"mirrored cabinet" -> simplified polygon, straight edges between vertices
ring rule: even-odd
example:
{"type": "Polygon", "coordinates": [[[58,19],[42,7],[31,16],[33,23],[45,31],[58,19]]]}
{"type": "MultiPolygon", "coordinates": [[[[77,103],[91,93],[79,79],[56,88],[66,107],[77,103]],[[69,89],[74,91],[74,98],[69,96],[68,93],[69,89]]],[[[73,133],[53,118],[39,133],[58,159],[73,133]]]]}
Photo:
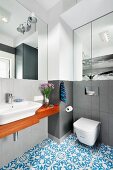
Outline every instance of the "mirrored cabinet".
{"type": "Polygon", "coordinates": [[[92,69],[91,62],[91,24],[88,24],[84,26],[79,28],[74,31],[74,79],[76,80],[80,80],[78,79],[82,80],[82,75],[84,79],[89,79],[89,78],[91,75],[91,67],[92,69]]]}
{"type": "Polygon", "coordinates": [[[112,17],[113,19],[113,13],[111,13],[98,19],[75,30],[74,31],[74,80],[112,80],[113,78],[113,22],[112,17]]]}
{"type": "Polygon", "coordinates": [[[43,80],[47,80],[47,24],[45,23],[37,17],[33,11],[30,11],[22,6],[21,4],[14,0],[0,0],[0,78],[11,78],[22,79],[43,80]]]}

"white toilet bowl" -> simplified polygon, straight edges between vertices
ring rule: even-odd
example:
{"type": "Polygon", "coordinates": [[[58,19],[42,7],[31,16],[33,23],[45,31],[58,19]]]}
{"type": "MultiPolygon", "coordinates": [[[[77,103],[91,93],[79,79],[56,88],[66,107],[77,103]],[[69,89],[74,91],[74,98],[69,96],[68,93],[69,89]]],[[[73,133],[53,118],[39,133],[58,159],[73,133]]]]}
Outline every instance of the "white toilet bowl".
{"type": "Polygon", "coordinates": [[[100,122],[84,118],[80,118],[80,119],[73,123],[74,132],[76,133],[78,140],[82,143],[87,145],[92,146],[94,145],[99,135],[100,129],[100,122]]]}

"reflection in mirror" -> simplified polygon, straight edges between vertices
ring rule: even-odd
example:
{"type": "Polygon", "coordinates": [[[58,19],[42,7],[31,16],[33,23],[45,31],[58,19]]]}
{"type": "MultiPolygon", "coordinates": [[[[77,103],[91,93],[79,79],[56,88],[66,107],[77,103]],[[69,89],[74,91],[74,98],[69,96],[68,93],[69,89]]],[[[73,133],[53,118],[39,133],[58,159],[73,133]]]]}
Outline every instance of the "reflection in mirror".
{"type": "Polygon", "coordinates": [[[95,75],[93,79],[96,80],[102,80],[109,79],[113,79],[113,13],[111,13],[97,20],[92,23],[92,41],[93,39],[92,46],[92,74],[94,74],[95,75]]]}
{"type": "Polygon", "coordinates": [[[0,51],[0,77],[3,78],[14,78],[15,74],[14,69],[15,71],[14,65],[15,67],[15,55],[4,51],[0,51]]]}
{"type": "Polygon", "coordinates": [[[84,80],[88,80],[90,77],[90,80],[92,75],[91,72],[91,66],[92,68],[91,59],[91,24],[88,24],[75,30],[74,31],[74,80],[79,80],[77,81],[84,79],[84,80]]]}
{"type": "MultiPolygon", "coordinates": [[[[44,75],[41,72],[39,64],[42,62],[41,57],[46,60],[45,61],[46,65],[45,64],[45,69],[47,68],[47,39],[46,42],[47,36],[47,24],[43,23],[40,19],[36,17],[34,13],[29,11],[16,1],[14,0],[0,0],[0,77],[3,78],[7,78],[28,79],[32,79],[36,80],[40,79],[45,80],[47,76],[48,75],[44,75]],[[41,51],[42,49],[42,43],[43,45],[43,50],[45,50],[45,53],[41,51]]],[[[44,69],[44,74],[47,74],[47,70],[45,70],[44,69]]]]}

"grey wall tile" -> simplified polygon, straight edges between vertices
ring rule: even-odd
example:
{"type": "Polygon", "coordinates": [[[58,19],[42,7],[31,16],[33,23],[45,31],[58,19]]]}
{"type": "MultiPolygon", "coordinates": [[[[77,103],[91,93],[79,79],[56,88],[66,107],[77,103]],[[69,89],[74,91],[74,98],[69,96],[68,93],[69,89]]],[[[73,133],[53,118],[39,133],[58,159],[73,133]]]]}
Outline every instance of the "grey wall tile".
{"type": "Polygon", "coordinates": [[[109,135],[109,145],[112,146],[113,146],[113,114],[109,114],[108,117],[109,115],[109,133],[108,131],[109,135]]]}
{"type": "Polygon", "coordinates": [[[76,107],[73,112],[73,122],[80,118],[86,116],[84,114],[84,110],[82,108],[78,107],[76,107]]]}
{"type": "Polygon", "coordinates": [[[92,110],[92,114],[91,112],[92,116],[91,115],[92,119],[93,120],[100,121],[100,111],[99,110],[95,111],[97,110],[92,110]]]}
{"type": "Polygon", "coordinates": [[[50,81],[48,82],[54,84],[54,89],[50,96],[50,103],[53,104],[59,104],[60,100],[59,93],[59,80],[54,81],[56,80],[52,81],[50,81]]]}
{"type": "Polygon", "coordinates": [[[109,105],[108,107],[109,103],[109,89],[108,84],[109,86],[109,81],[100,81],[99,89],[100,101],[100,111],[102,111],[108,113],[109,109],[109,105]]]}
{"type": "Polygon", "coordinates": [[[78,113],[73,111],[73,122],[74,122],[79,118],[79,114],[78,113]]]}
{"type": "Polygon", "coordinates": [[[91,85],[91,81],[85,81],[81,82],[74,82],[73,89],[73,103],[74,111],[75,115],[77,113],[79,117],[91,117],[91,96],[89,96],[85,95],[85,87],[90,87],[91,85]]]}
{"type": "Polygon", "coordinates": [[[78,108],[80,104],[79,105],[80,100],[80,96],[81,96],[79,92],[81,92],[82,87],[78,85],[80,84],[78,82],[74,82],[73,85],[73,106],[76,110],[77,106],[78,108]]]}
{"type": "Polygon", "coordinates": [[[82,108],[83,108],[83,110],[91,111],[91,96],[88,96],[84,95],[80,97],[79,95],[80,100],[79,101],[79,105],[78,106],[82,108]]]}
{"type": "Polygon", "coordinates": [[[73,120],[73,113],[71,112],[67,113],[64,109],[64,111],[61,111],[60,114],[60,139],[62,137],[71,130],[72,130],[73,120]]]}
{"type": "Polygon", "coordinates": [[[92,103],[91,101],[91,114],[92,116],[91,115],[92,119],[99,121],[100,115],[100,100],[99,96],[92,96],[91,99],[92,103]]]}
{"type": "Polygon", "coordinates": [[[60,129],[59,131],[60,126],[60,122],[59,113],[58,114],[51,116],[48,118],[48,133],[51,134],[51,135],[57,137],[55,138],[60,138],[60,129]]]}
{"type": "Polygon", "coordinates": [[[91,111],[86,110],[82,109],[81,110],[81,111],[78,115],[79,119],[80,118],[82,117],[91,119],[91,111]]]}
{"type": "Polygon", "coordinates": [[[60,114],[59,112],[60,116],[60,138],[62,137],[71,130],[72,130],[73,126],[72,127],[73,121],[73,110],[72,112],[68,112],[68,114],[65,110],[65,108],[68,106],[72,106],[73,108],[73,82],[69,81],[64,81],[65,88],[66,90],[66,94],[67,100],[66,105],[64,102],[60,102],[60,114]]]}
{"type": "Polygon", "coordinates": [[[109,105],[108,103],[109,107],[109,113],[112,113],[113,115],[113,81],[109,81],[108,87],[109,93],[108,91],[109,97],[109,101],[108,99],[109,105]]]}
{"type": "Polygon", "coordinates": [[[86,87],[87,86],[91,87],[92,85],[92,81],[90,80],[86,81],[84,80],[80,82],[86,87]]]}
{"type": "Polygon", "coordinates": [[[100,116],[101,128],[101,135],[102,141],[103,143],[108,145],[109,143],[109,127],[108,114],[103,112],[100,112],[100,116]]]}
{"type": "MultiPolygon", "coordinates": [[[[60,122],[59,113],[58,114],[48,117],[48,133],[51,135],[57,137],[55,138],[60,138],[60,129],[59,131],[60,126],[60,122]]],[[[54,89],[50,96],[50,103],[53,104],[59,104],[60,103],[59,88],[59,80],[52,80],[54,81],[50,81],[48,82],[54,84],[54,89]]]]}
{"type": "Polygon", "coordinates": [[[99,96],[92,96],[91,99],[91,105],[92,103],[91,109],[97,111],[99,111],[100,107],[100,100],[99,96]]]}
{"type": "Polygon", "coordinates": [[[91,103],[92,101],[91,106],[91,110],[94,112],[92,113],[96,112],[99,112],[100,106],[100,101],[99,90],[99,86],[100,82],[98,81],[92,81],[92,91],[95,91],[96,95],[92,96],[91,99],[91,103]]]}
{"type": "MultiPolygon", "coordinates": [[[[79,94],[78,97],[78,103],[74,102],[76,101],[73,102],[75,106],[76,108],[77,106],[87,110],[91,110],[91,96],[88,96],[83,93],[85,93],[85,89],[84,88],[86,87],[82,86],[81,85],[81,89],[80,87],[77,89],[79,94]]],[[[74,95],[75,95],[75,94],[74,93],[74,95]]]]}

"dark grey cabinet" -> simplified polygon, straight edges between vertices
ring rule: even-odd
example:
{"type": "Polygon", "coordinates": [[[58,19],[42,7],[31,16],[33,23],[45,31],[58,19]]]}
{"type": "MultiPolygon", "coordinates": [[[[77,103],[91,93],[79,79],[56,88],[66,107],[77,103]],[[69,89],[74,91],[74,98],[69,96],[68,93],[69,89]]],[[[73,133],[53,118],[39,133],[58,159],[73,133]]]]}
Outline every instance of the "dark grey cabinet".
{"type": "Polygon", "coordinates": [[[16,48],[15,64],[15,77],[18,79],[29,79],[38,80],[38,51],[37,49],[32,47],[25,44],[22,44],[17,47],[16,48]]]}

